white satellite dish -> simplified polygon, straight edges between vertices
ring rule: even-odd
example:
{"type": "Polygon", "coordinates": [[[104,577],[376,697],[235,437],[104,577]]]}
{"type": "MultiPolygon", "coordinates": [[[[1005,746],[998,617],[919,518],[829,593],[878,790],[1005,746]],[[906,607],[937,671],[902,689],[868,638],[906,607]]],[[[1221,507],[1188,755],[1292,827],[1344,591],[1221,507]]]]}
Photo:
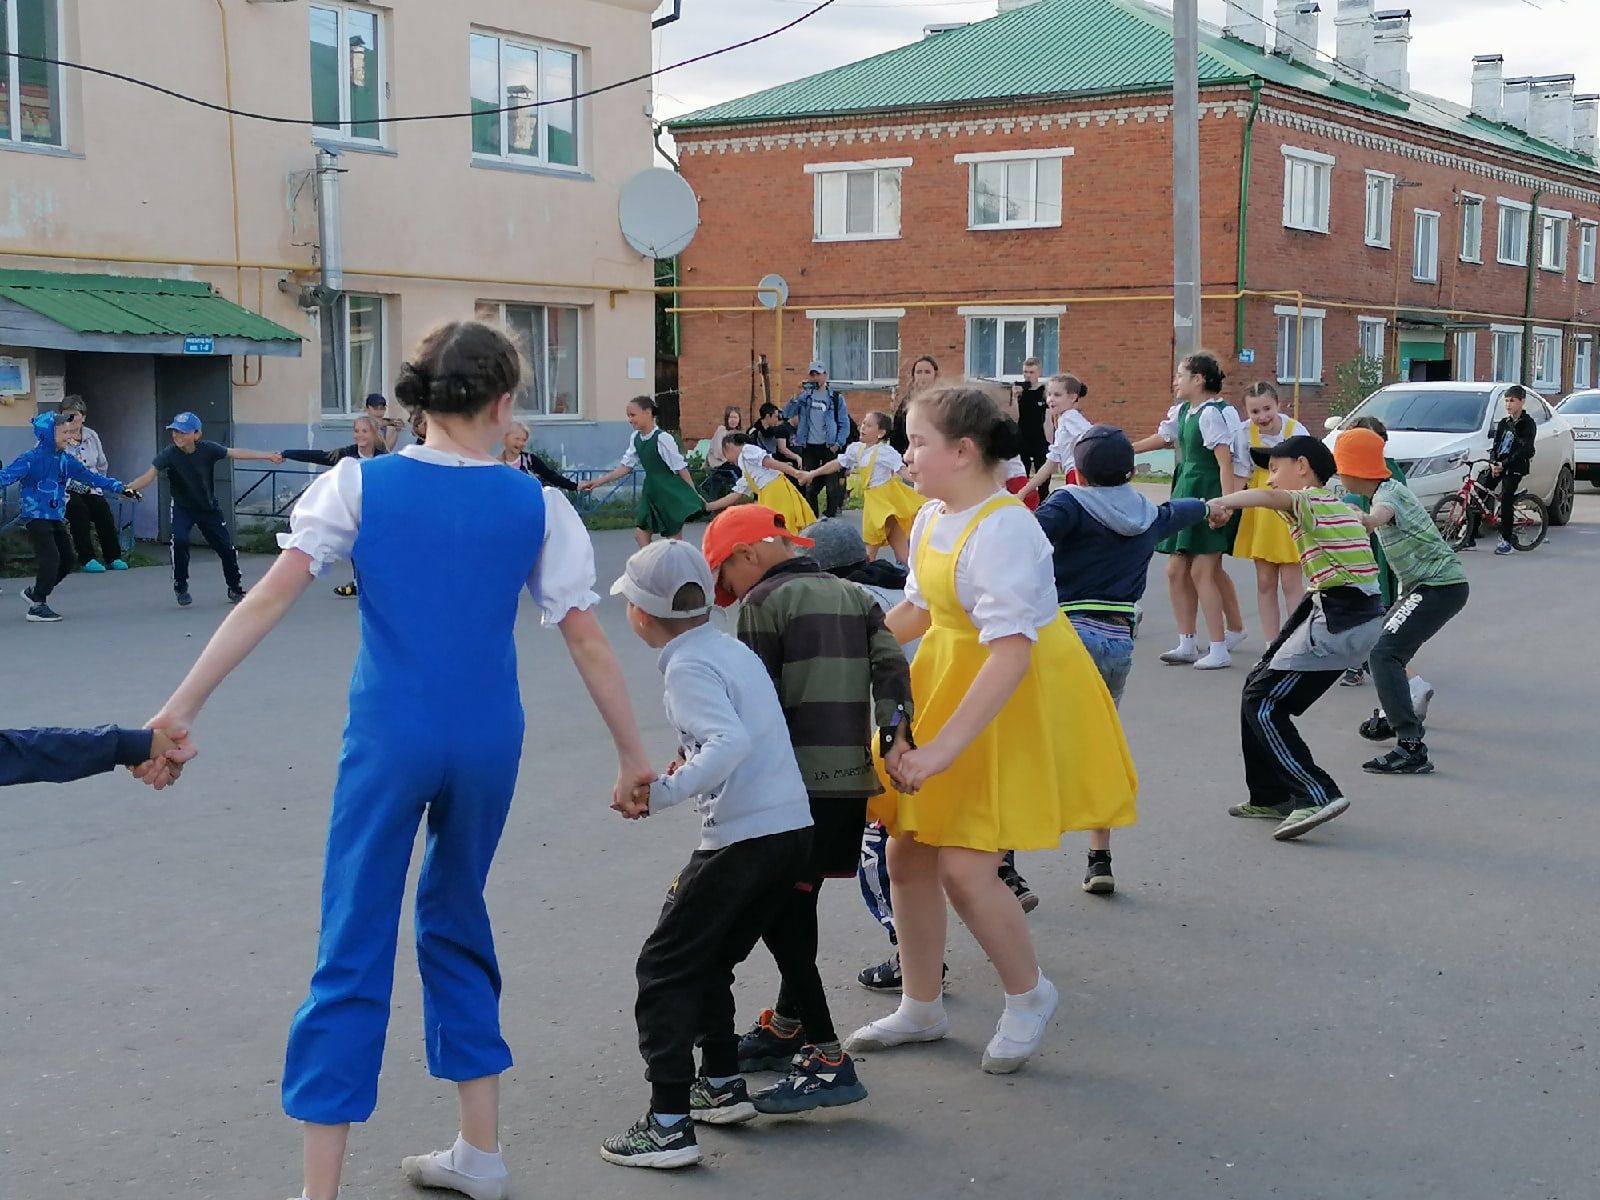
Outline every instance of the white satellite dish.
{"type": "Polygon", "coordinates": [[[785,278],[777,274],[768,274],[761,279],[757,286],[757,300],[764,308],[773,309],[778,305],[787,303],[789,296],[789,286],[785,278]]]}
{"type": "Polygon", "coordinates": [[[623,235],[629,244],[642,255],[659,259],[675,257],[689,246],[698,230],[700,222],[698,199],[689,184],[675,172],[664,168],[649,168],[633,176],[622,188],[619,204],[619,219],[623,235]]]}

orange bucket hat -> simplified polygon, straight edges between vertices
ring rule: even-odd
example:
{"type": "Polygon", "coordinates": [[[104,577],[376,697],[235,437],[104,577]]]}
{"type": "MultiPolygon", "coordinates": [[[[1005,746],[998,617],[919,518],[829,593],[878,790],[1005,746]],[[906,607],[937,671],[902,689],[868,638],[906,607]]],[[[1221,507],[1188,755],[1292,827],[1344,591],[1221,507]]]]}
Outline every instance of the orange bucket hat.
{"type": "Polygon", "coordinates": [[[1334,455],[1337,472],[1340,476],[1368,480],[1387,480],[1391,473],[1385,459],[1385,443],[1382,437],[1373,430],[1361,428],[1342,431],[1335,444],[1334,455]]]}

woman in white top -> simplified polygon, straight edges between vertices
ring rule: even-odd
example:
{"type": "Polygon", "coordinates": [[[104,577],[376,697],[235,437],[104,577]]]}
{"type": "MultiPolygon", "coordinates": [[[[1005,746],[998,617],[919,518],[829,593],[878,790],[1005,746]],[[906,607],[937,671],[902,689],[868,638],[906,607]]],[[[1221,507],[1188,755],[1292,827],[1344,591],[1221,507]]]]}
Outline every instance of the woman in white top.
{"type": "Polygon", "coordinates": [[[1073,452],[1077,440],[1093,426],[1081,409],[1081,403],[1087,395],[1087,385],[1073,375],[1061,374],[1050,377],[1046,385],[1046,407],[1055,424],[1054,434],[1043,465],[1016,493],[1025,502],[1045,485],[1057,470],[1063,472],[1069,484],[1076,480],[1073,452]]]}

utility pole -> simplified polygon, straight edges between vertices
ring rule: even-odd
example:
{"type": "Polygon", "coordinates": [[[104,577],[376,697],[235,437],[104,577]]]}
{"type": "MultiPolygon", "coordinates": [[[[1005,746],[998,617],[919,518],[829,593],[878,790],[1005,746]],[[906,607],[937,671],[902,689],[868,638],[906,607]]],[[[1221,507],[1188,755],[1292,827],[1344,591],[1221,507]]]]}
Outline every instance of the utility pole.
{"type": "Polygon", "coordinates": [[[1201,281],[1199,192],[1198,0],[1173,0],[1173,138],[1174,338],[1179,359],[1199,348],[1201,328],[1201,281]]]}

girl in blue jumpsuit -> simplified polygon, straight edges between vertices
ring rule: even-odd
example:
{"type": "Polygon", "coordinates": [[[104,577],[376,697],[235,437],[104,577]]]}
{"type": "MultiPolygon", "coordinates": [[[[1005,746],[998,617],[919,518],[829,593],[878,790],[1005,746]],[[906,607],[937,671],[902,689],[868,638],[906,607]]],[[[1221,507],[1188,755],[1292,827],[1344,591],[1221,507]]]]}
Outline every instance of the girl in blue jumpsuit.
{"type": "Polygon", "coordinates": [[[612,803],[626,812],[634,785],[652,778],[616,660],[595,616],[593,546],[566,499],[496,459],[521,377],[517,352],[501,332],[476,322],[457,322],[430,333],[403,369],[395,393],[429,418],[427,444],[368,459],[346,459],[312,485],[300,500],[282,553],[264,580],[227,619],[153,725],[187,732],[213,689],[266,634],[316,575],[338,558],[351,557],[360,573],[361,644],[350,687],[349,714],[333,799],[322,893],[321,937],[310,991],[291,1025],[282,1089],[285,1111],[306,1124],[306,1199],[336,1200],[349,1123],[368,1119],[376,1105],[404,886],[416,829],[427,823],[414,911],[429,1071],[459,1084],[460,1134],[452,1149],[403,1160],[412,1182],[454,1190],[479,1200],[502,1200],[508,1188],[498,1138],[498,1076],[513,1063],[499,1025],[500,976],[482,892],[515,788],[523,731],[513,631],[520,591],[526,586],[550,623],[558,626],[616,744],[620,765],[612,803]]]}

